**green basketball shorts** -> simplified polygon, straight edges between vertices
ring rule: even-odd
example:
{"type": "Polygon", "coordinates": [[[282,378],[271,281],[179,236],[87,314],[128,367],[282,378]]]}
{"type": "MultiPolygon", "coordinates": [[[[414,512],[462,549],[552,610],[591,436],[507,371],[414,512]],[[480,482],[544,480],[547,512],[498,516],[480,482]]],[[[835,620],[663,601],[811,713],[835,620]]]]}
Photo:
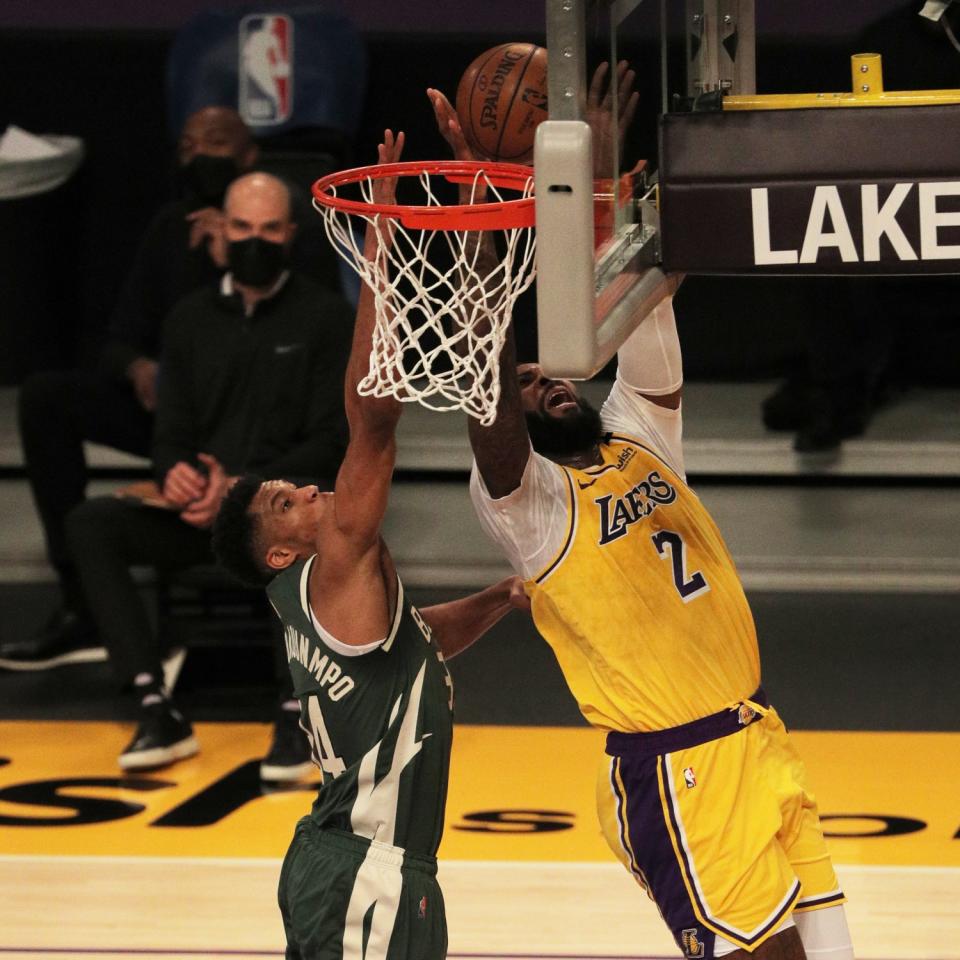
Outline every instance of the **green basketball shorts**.
{"type": "Polygon", "coordinates": [[[287,940],[286,960],[445,960],[447,949],[446,919],[442,895],[436,877],[436,859],[418,856],[343,831],[319,828],[308,816],[299,821],[281,870],[278,898],[287,940]]]}

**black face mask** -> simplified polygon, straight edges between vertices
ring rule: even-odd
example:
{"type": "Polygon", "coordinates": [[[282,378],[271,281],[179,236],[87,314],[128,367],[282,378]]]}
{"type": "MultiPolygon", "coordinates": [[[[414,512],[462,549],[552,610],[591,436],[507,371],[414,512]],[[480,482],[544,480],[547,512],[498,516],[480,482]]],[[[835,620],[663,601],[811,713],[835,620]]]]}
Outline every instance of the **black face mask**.
{"type": "Polygon", "coordinates": [[[178,167],[177,178],[183,193],[192,201],[202,206],[221,207],[228,186],[241,173],[234,157],[213,156],[198,154],[187,165],[178,167]]]}
{"type": "Polygon", "coordinates": [[[268,288],[275,282],[287,264],[287,254],[283,245],[255,237],[229,243],[227,249],[228,266],[237,282],[255,288],[268,288]]]}

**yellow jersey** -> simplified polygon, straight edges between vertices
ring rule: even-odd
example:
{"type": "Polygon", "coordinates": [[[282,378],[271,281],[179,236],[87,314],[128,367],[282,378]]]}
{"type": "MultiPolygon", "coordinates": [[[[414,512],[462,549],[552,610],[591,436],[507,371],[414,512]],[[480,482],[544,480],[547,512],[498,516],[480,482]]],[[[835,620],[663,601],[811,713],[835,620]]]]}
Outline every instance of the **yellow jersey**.
{"type": "Polygon", "coordinates": [[[686,483],[650,446],[624,436],[612,435],[600,444],[603,464],[583,470],[561,466],[568,490],[567,533],[563,546],[546,567],[526,583],[535,624],[554,651],[567,682],[586,720],[600,729],[642,733],[672,727],[706,716],[753,694],[760,682],[759,654],[753,619],[731,556],[712,518],[686,483]]]}

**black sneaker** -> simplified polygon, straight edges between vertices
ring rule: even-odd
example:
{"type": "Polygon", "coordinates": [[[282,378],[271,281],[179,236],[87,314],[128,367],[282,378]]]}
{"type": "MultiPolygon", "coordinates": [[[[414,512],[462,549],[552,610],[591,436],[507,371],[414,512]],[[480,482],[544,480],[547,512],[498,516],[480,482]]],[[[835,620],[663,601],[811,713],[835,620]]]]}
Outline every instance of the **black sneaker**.
{"type": "Polygon", "coordinates": [[[132,740],[119,757],[119,766],[125,770],[138,770],[165,765],[198,754],[199,744],[193,734],[191,725],[173,706],[169,700],[158,698],[158,702],[142,707],[142,718],[132,740]]]}
{"type": "Polygon", "coordinates": [[[269,751],[260,766],[260,776],[262,780],[274,782],[291,782],[305,779],[317,770],[311,759],[310,745],[305,734],[299,725],[299,704],[296,709],[281,708],[274,726],[273,742],[269,751]]]}
{"type": "Polygon", "coordinates": [[[9,641],[0,644],[0,668],[21,671],[41,670],[72,663],[101,662],[107,660],[107,651],[97,638],[92,628],[72,611],[60,607],[39,632],[28,639],[9,641]]]}

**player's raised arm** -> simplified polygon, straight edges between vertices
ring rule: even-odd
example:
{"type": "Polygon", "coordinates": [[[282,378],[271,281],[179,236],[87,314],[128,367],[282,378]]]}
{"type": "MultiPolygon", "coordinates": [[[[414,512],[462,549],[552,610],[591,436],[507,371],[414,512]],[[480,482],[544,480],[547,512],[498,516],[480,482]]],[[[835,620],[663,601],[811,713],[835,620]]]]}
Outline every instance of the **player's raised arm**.
{"type": "MultiPolygon", "coordinates": [[[[376,316],[375,294],[365,282],[361,289],[351,350],[345,378],[345,406],[350,432],[349,443],[336,481],[337,505],[337,526],[362,550],[377,541],[382,520],[386,509],[395,458],[395,430],[401,411],[401,403],[392,397],[383,398],[359,395],[356,388],[368,371],[376,316]]],[[[387,256],[382,245],[391,243],[390,224],[382,224],[379,230],[372,224],[368,224],[363,255],[369,259],[387,256]]],[[[405,135],[400,131],[396,136],[388,129],[378,147],[378,162],[382,164],[400,161],[405,135]]],[[[374,184],[374,198],[377,203],[392,204],[395,198],[396,178],[378,178],[374,184]]]]}
{"type": "MultiPolygon", "coordinates": [[[[671,295],[662,300],[638,326],[618,351],[618,377],[624,385],[656,405],[677,410],[681,402],[683,378],[681,350],[676,325],[671,295]]],[[[676,275],[676,284],[672,290],[678,286],[682,275],[676,275]]]]}
{"type": "MultiPolygon", "coordinates": [[[[469,437],[478,469],[491,496],[499,499],[518,487],[530,452],[530,444],[519,391],[516,370],[516,352],[511,322],[500,358],[500,398],[494,423],[485,428],[473,417],[469,417],[469,437]]],[[[427,91],[439,129],[456,159],[472,161],[475,157],[465,137],[456,113],[446,96],[438,90],[432,88],[427,91]]],[[[496,254],[490,233],[482,232],[475,236],[480,246],[475,268],[480,275],[489,275],[496,267],[496,254]]],[[[469,191],[461,187],[461,202],[470,202],[469,191]]]]}

